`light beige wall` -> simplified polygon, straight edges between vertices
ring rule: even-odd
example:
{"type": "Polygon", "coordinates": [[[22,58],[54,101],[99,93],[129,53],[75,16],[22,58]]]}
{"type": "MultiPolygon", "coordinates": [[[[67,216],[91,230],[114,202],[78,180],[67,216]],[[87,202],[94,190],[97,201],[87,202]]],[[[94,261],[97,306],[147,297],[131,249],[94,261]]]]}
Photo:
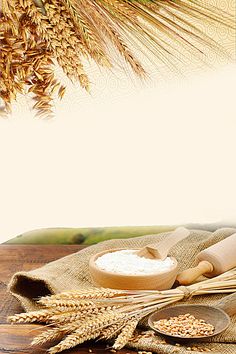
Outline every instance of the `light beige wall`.
{"type": "Polygon", "coordinates": [[[27,110],[23,107],[19,115],[0,122],[0,234],[2,242],[21,232],[36,228],[54,226],[143,225],[176,223],[196,221],[202,222],[235,219],[236,182],[235,158],[236,144],[235,133],[236,129],[235,98],[234,94],[236,65],[228,65],[213,72],[206,72],[201,74],[191,74],[187,79],[179,79],[135,88],[129,84],[118,84],[113,78],[107,77],[107,87],[98,86],[101,90],[96,97],[85,98],[74,90],[71,101],[69,93],[58,111],[58,115],[53,121],[41,121],[27,115],[27,110]]]}
{"type": "MultiPolygon", "coordinates": [[[[13,108],[13,117],[0,121],[0,240],[4,241],[22,232],[41,227],[58,226],[93,226],[171,224],[194,222],[235,221],[236,181],[235,157],[236,145],[236,122],[235,89],[236,65],[225,63],[213,56],[210,60],[218,69],[203,69],[202,63],[183,64],[185,78],[172,74],[166,76],[155,67],[149,68],[152,79],[142,84],[132,75],[119,69],[112,73],[101,72],[93,65],[89,69],[92,82],[92,92],[90,96],[81,91],[80,87],[69,84],[65,99],[55,107],[56,117],[50,121],[41,121],[33,118],[33,113],[29,110],[30,102],[24,97],[19,98],[13,108]]],[[[212,32],[209,26],[208,34],[216,37],[220,35],[227,48],[234,52],[235,46],[232,34],[212,32]]],[[[235,11],[234,0],[217,0],[217,4],[226,10],[235,11]]]]}

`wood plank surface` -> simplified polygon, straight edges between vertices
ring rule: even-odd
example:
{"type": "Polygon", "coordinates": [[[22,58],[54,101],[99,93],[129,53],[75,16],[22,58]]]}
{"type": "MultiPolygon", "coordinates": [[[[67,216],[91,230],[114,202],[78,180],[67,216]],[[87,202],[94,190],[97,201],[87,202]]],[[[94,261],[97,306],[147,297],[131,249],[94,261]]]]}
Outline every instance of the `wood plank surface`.
{"type": "MultiPolygon", "coordinates": [[[[15,272],[23,270],[25,271],[37,268],[47,263],[75,252],[85,247],[80,245],[8,245],[4,245],[0,245],[0,354],[4,354],[8,353],[15,354],[39,354],[46,353],[46,346],[42,347],[30,348],[30,342],[34,336],[42,331],[42,326],[36,325],[11,325],[7,323],[7,316],[22,312],[23,310],[18,301],[7,292],[7,286],[11,277],[15,272]]],[[[110,353],[110,351],[106,349],[106,344],[90,342],[66,352],[73,354],[78,352],[82,354],[89,353],[91,352],[95,354],[110,353]]],[[[116,353],[123,354],[136,352],[124,349],[116,353]]]]}

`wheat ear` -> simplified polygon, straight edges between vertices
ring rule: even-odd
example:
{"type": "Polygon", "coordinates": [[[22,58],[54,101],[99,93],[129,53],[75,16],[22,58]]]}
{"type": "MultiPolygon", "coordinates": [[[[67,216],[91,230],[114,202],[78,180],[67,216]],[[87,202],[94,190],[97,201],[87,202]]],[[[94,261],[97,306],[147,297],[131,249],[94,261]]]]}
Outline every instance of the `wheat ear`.
{"type": "Polygon", "coordinates": [[[85,320],[88,316],[94,314],[96,314],[100,311],[97,309],[92,309],[90,312],[89,309],[86,313],[86,311],[76,311],[64,312],[60,314],[52,316],[51,319],[52,323],[60,324],[60,325],[64,323],[72,322],[80,320],[85,320]]]}
{"type": "Polygon", "coordinates": [[[100,289],[92,288],[87,290],[69,291],[63,292],[59,294],[50,295],[50,296],[43,297],[40,299],[44,301],[51,300],[49,301],[54,300],[66,299],[70,300],[81,299],[90,299],[107,298],[111,298],[119,294],[122,294],[123,292],[119,290],[107,289],[102,288],[100,289]]]}
{"type": "Polygon", "coordinates": [[[31,312],[18,314],[11,316],[8,317],[8,321],[12,323],[24,323],[43,322],[49,322],[51,318],[51,316],[60,313],[59,309],[57,308],[55,309],[45,309],[37,311],[33,311],[31,312]]]}
{"type": "Polygon", "coordinates": [[[99,331],[95,331],[97,332],[89,333],[81,335],[80,334],[75,332],[69,335],[62,341],[57,345],[49,349],[48,352],[50,354],[55,354],[62,351],[72,348],[87,341],[92,339],[96,339],[99,335],[100,332],[99,331]]]}
{"type": "Polygon", "coordinates": [[[53,347],[49,350],[49,353],[52,354],[74,347],[88,340],[97,338],[101,332],[103,328],[123,318],[126,315],[112,311],[106,311],[106,313],[94,316],[83,324],[75,331],[69,335],[62,341],[57,345],[53,347]]]}
{"type": "Polygon", "coordinates": [[[73,311],[74,310],[67,312],[63,312],[59,314],[52,316],[50,320],[54,323],[61,324],[69,322],[80,321],[88,319],[94,316],[105,312],[108,311],[117,309],[117,306],[113,306],[99,307],[93,306],[93,307],[83,310],[77,311],[77,309],[73,311]]]}
{"type": "Polygon", "coordinates": [[[113,349],[118,350],[122,349],[128,342],[131,338],[138,324],[139,320],[136,318],[133,319],[127,322],[127,324],[122,328],[121,332],[118,336],[113,345],[113,349]]]}
{"type": "Polygon", "coordinates": [[[36,345],[43,344],[49,341],[53,341],[62,339],[65,335],[70,333],[76,330],[81,324],[81,322],[77,322],[79,321],[62,326],[53,328],[52,328],[46,331],[45,331],[34,338],[31,344],[32,346],[36,345]]]}
{"type": "Polygon", "coordinates": [[[75,310],[80,311],[84,311],[87,309],[95,308],[96,306],[92,301],[82,300],[78,300],[58,299],[59,300],[51,299],[53,300],[47,299],[48,300],[43,299],[41,300],[39,300],[38,303],[47,307],[54,307],[60,310],[61,311],[75,310]]]}
{"type": "Polygon", "coordinates": [[[110,339],[114,337],[118,334],[119,334],[124,325],[128,322],[126,321],[120,321],[116,323],[107,327],[102,330],[100,335],[99,338],[101,340],[106,340],[110,339]]]}

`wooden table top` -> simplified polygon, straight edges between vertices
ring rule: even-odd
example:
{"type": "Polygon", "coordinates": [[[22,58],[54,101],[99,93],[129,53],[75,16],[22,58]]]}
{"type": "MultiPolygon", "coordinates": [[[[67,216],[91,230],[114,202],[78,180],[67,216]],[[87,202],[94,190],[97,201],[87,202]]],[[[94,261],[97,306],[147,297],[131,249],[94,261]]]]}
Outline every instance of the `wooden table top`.
{"type": "MultiPolygon", "coordinates": [[[[85,247],[84,246],[74,245],[0,245],[0,354],[12,353],[15,354],[41,354],[46,352],[46,346],[42,347],[37,347],[31,348],[30,345],[32,338],[42,330],[41,326],[32,324],[28,325],[11,325],[7,323],[7,316],[22,312],[23,310],[18,301],[7,292],[7,285],[11,277],[15,272],[23,270],[26,271],[37,268],[47,263],[75,252],[85,247]]],[[[90,342],[66,352],[72,354],[80,352],[81,354],[90,353],[91,349],[93,354],[110,353],[110,351],[105,349],[105,344],[103,343],[98,344],[96,343],[90,342]]],[[[126,349],[124,349],[117,352],[119,354],[131,354],[136,352],[126,349]]]]}

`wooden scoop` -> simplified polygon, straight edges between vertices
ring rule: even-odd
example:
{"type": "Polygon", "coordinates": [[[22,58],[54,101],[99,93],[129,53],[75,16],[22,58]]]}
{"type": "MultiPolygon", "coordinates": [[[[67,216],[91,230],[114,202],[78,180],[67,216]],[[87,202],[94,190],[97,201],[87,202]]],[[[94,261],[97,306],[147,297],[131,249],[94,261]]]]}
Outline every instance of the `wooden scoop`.
{"type": "Polygon", "coordinates": [[[157,244],[155,243],[148,245],[137,251],[137,255],[143,257],[151,259],[157,259],[164,260],[168,255],[170,248],[188,236],[189,236],[190,232],[190,231],[183,227],[179,227],[175,230],[167,237],[162,241],[157,244]]]}
{"type": "Polygon", "coordinates": [[[236,315],[236,292],[232,294],[225,297],[214,306],[200,305],[180,305],[163,309],[155,312],[149,316],[148,323],[151,328],[155,331],[162,335],[166,336],[177,341],[181,341],[204,340],[219,334],[225,330],[229,326],[230,322],[230,316],[236,315]],[[171,335],[164,332],[154,327],[154,322],[155,322],[161,319],[168,319],[171,317],[187,314],[188,313],[194,316],[198,319],[202,319],[211,324],[215,327],[214,333],[210,335],[205,335],[194,337],[186,337],[178,335],[171,335]]]}

